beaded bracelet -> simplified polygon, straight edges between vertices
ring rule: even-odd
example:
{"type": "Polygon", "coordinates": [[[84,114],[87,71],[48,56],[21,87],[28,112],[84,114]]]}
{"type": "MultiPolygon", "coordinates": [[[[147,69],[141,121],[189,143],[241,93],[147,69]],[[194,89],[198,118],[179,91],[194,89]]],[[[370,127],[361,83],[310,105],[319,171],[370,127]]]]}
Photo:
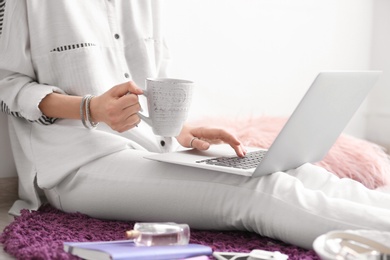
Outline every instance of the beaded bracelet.
{"type": "Polygon", "coordinates": [[[82,98],[80,106],[80,117],[83,124],[87,129],[94,129],[97,127],[98,123],[93,122],[91,118],[90,107],[90,102],[94,96],[89,94],[87,95],[86,95],[82,98]]]}

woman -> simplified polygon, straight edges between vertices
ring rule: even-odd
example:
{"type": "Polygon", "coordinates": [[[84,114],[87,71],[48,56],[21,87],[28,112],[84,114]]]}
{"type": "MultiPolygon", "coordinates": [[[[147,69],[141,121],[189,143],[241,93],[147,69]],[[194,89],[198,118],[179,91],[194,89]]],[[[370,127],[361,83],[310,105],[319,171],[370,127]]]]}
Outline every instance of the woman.
{"type": "MultiPolygon", "coordinates": [[[[38,190],[42,190],[52,205],[67,212],[79,211],[94,217],[112,219],[146,221],[170,221],[190,224],[194,229],[247,230],[310,249],[314,239],[327,231],[337,229],[369,229],[390,230],[390,194],[369,190],[353,180],[341,180],[323,169],[309,164],[287,172],[279,172],[260,178],[252,178],[155,162],[142,158],[150,152],[164,152],[174,148],[175,140],[154,136],[149,128],[141,122],[137,114],[141,107],[138,95],[142,93],[144,79],[148,77],[165,76],[168,58],[161,31],[161,19],[158,0],[90,0],[76,1],[54,0],[47,1],[1,0],[0,13],[4,18],[0,28],[0,99],[2,111],[8,113],[13,151],[20,180],[20,200],[14,204],[11,213],[17,214],[21,208],[36,209],[40,203],[38,190]],[[90,101],[91,122],[101,122],[95,130],[86,129],[81,122],[80,103],[86,94],[95,95],[90,101]]],[[[214,143],[224,142],[230,144],[239,156],[245,156],[245,150],[234,136],[222,129],[197,128],[186,125],[176,139],[180,145],[204,150],[214,143]]]]}

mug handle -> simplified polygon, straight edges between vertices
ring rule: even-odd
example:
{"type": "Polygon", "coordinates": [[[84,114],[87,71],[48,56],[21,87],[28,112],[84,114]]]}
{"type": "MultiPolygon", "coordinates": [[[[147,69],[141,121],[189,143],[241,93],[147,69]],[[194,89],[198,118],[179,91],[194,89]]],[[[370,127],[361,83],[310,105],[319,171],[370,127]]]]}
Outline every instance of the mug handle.
{"type": "MultiPolygon", "coordinates": [[[[151,119],[148,117],[144,115],[140,112],[137,113],[138,115],[141,119],[143,121],[149,125],[149,126],[153,127],[153,123],[151,119]]],[[[143,90],[143,94],[141,95],[143,95],[147,98],[148,97],[147,92],[146,90],[143,90]]]]}

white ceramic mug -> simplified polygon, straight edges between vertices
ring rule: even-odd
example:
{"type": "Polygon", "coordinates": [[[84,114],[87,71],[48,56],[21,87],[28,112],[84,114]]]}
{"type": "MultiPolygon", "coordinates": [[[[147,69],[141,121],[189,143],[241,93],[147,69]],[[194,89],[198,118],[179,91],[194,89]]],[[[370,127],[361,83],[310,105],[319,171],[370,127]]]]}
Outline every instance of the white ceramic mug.
{"type": "Polygon", "coordinates": [[[180,132],[184,123],[187,119],[191,103],[194,84],[192,81],[180,79],[164,78],[148,78],[146,81],[146,89],[143,91],[147,99],[149,117],[139,113],[140,118],[150,126],[155,134],[160,136],[169,137],[177,136],[180,132]]]}

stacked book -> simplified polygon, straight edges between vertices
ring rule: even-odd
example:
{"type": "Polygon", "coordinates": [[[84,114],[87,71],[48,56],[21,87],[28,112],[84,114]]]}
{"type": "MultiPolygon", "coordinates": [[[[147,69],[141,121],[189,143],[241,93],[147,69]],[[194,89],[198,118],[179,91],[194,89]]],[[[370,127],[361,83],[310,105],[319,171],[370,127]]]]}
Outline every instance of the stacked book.
{"type": "Polygon", "coordinates": [[[140,260],[155,260],[178,259],[185,259],[198,260],[209,259],[208,256],[212,255],[212,250],[210,247],[198,244],[177,245],[157,246],[136,246],[133,240],[118,240],[120,241],[96,242],[64,242],[64,250],[69,253],[85,259],[96,260],[129,260],[133,259],[140,260]]]}

